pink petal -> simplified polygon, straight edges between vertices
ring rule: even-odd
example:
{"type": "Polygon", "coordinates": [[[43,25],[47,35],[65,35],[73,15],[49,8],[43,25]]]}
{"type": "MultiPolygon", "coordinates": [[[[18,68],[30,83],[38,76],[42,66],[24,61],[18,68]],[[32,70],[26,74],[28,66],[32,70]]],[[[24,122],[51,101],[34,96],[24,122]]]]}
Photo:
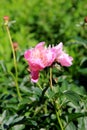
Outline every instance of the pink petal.
{"type": "Polygon", "coordinates": [[[60,55],[62,52],[63,47],[63,43],[61,42],[56,46],[52,47],[52,49],[56,55],[57,58],[59,54],[60,55]]]}
{"type": "Polygon", "coordinates": [[[62,50],[63,46],[63,43],[61,41],[56,47],[55,45],[55,49],[58,50],[62,50]]]}
{"type": "Polygon", "coordinates": [[[31,61],[29,61],[28,65],[29,63],[30,69],[32,69],[34,71],[38,71],[44,69],[45,66],[43,65],[39,59],[33,62],[31,61]]]}
{"type": "Polygon", "coordinates": [[[31,50],[27,50],[26,52],[25,50],[24,57],[28,62],[28,60],[30,56],[31,50]]]}
{"type": "Polygon", "coordinates": [[[44,46],[45,42],[41,42],[37,44],[35,48],[40,49],[42,49],[44,46]]]}
{"type": "Polygon", "coordinates": [[[39,71],[31,71],[31,81],[35,83],[38,81],[39,75],[39,71]]]}
{"type": "Polygon", "coordinates": [[[66,66],[67,67],[72,65],[72,62],[73,58],[69,56],[69,55],[64,52],[63,51],[59,57],[57,57],[56,61],[57,59],[57,63],[58,61],[62,66],[66,66]]]}
{"type": "Polygon", "coordinates": [[[49,48],[47,51],[46,56],[46,61],[47,59],[46,64],[46,66],[51,66],[54,61],[55,61],[56,55],[55,51],[54,50],[49,48]]]}

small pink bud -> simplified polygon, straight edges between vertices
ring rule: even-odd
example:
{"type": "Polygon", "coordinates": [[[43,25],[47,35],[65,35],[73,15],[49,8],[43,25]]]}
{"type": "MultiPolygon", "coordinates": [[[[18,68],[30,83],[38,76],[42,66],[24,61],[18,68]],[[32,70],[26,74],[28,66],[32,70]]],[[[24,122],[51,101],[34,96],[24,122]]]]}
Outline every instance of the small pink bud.
{"type": "Polygon", "coordinates": [[[15,52],[18,48],[18,43],[14,42],[13,45],[14,50],[15,52]]]}
{"type": "Polygon", "coordinates": [[[4,18],[2,18],[6,21],[9,21],[9,16],[4,16],[4,18]]]}

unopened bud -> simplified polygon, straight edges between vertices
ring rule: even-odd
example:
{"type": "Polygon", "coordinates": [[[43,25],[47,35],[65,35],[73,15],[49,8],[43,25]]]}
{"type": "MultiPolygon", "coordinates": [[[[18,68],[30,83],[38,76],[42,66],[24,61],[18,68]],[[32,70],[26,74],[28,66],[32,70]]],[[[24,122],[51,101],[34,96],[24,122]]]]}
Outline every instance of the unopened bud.
{"type": "Polygon", "coordinates": [[[14,50],[15,52],[18,48],[18,43],[14,42],[13,45],[14,50]]]}
{"type": "Polygon", "coordinates": [[[84,19],[84,22],[87,23],[87,15],[84,19]]]}
{"type": "Polygon", "coordinates": [[[9,21],[9,16],[4,16],[4,18],[2,18],[6,21],[9,21]]]}
{"type": "Polygon", "coordinates": [[[3,18],[5,22],[4,25],[8,25],[9,19],[9,17],[8,16],[4,16],[4,18],[3,18]]]}

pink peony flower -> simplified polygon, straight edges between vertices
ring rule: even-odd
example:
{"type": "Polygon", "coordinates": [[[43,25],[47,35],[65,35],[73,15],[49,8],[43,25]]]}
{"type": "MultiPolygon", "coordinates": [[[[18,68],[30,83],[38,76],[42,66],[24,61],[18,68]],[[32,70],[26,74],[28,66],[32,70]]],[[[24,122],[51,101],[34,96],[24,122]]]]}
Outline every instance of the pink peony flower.
{"type": "Polygon", "coordinates": [[[38,74],[39,76],[39,71],[44,69],[46,67],[51,66],[51,65],[54,61],[56,56],[54,52],[55,51],[50,48],[51,47],[48,48],[44,47],[45,42],[41,42],[37,45],[35,46],[37,47],[27,50],[24,55],[25,58],[28,62],[30,68],[32,81],[36,81],[34,82],[38,81],[38,76],[39,78],[38,74]]]}
{"type": "Polygon", "coordinates": [[[25,52],[24,56],[27,61],[29,65],[29,67],[31,74],[31,81],[36,83],[38,81],[39,75],[39,71],[40,71],[47,67],[52,65],[54,62],[58,62],[59,63],[63,66],[66,66],[67,67],[72,65],[72,60],[74,59],[68,55],[68,54],[63,51],[63,46],[62,42],[58,45],[54,47],[51,48],[50,45],[48,48],[44,47],[45,42],[39,42],[41,43],[37,44],[35,48],[30,49],[26,51],[25,52]]]}

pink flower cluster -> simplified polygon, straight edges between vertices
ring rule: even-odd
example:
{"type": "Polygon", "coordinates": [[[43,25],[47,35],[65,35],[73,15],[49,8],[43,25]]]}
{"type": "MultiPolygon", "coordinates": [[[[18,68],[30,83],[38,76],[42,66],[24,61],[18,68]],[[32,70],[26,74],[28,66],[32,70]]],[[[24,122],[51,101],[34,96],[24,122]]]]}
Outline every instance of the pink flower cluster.
{"type": "Polygon", "coordinates": [[[59,63],[63,66],[66,66],[67,67],[72,65],[72,62],[73,58],[71,57],[62,50],[63,49],[63,45],[61,42],[59,45],[52,47],[49,46],[48,48],[44,47],[45,42],[39,42],[41,43],[37,44],[35,48],[30,49],[26,51],[25,50],[24,56],[27,61],[28,61],[29,67],[31,74],[31,81],[33,82],[37,82],[39,77],[39,71],[40,71],[47,67],[51,66],[54,62],[58,62],[59,63]]]}

